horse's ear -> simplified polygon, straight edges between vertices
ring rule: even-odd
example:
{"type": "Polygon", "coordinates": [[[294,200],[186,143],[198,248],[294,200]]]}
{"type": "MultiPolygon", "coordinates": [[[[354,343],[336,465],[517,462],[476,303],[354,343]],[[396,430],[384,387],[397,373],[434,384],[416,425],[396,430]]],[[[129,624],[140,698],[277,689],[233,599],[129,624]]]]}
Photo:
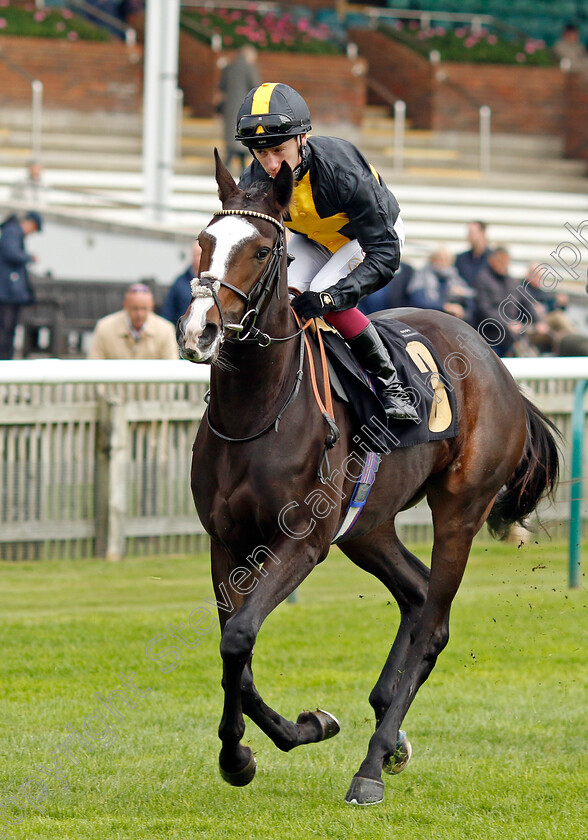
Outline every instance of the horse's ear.
{"type": "Polygon", "coordinates": [[[218,187],[219,198],[223,204],[231,197],[240,192],[230,172],[223,163],[217,148],[215,147],[214,152],[216,172],[216,180],[218,187]]]}
{"type": "Polygon", "coordinates": [[[282,213],[288,206],[292,197],[293,187],[293,176],[292,169],[286,161],[282,161],[280,169],[274,178],[272,187],[273,199],[282,213]]]}

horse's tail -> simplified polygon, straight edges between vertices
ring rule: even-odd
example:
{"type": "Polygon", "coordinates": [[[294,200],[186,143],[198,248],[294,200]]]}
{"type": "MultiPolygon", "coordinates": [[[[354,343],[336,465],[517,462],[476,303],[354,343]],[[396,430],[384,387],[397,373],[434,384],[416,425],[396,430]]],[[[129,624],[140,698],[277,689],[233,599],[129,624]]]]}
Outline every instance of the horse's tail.
{"type": "Polygon", "coordinates": [[[523,396],[525,406],[527,431],[524,449],[520,460],[508,482],[500,491],[490,512],[487,522],[490,533],[499,540],[506,536],[511,525],[517,523],[524,525],[526,517],[534,511],[543,497],[552,498],[559,476],[559,455],[556,437],[562,437],[554,424],[531,402],[523,396]]]}

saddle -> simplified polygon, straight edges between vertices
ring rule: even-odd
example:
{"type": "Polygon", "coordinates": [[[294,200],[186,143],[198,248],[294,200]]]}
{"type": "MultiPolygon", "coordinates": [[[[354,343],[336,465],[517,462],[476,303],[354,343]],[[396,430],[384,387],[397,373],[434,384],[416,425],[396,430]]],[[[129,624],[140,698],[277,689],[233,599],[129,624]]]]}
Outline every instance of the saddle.
{"type": "Polygon", "coordinates": [[[395,364],[400,380],[408,391],[419,416],[419,422],[388,421],[382,405],[369,378],[342,337],[326,324],[321,330],[326,352],[333,392],[352,407],[357,419],[359,437],[366,451],[386,453],[392,449],[455,437],[458,433],[457,404],[451,382],[435,348],[427,338],[406,324],[385,315],[379,315],[373,321],[395,364]]]}

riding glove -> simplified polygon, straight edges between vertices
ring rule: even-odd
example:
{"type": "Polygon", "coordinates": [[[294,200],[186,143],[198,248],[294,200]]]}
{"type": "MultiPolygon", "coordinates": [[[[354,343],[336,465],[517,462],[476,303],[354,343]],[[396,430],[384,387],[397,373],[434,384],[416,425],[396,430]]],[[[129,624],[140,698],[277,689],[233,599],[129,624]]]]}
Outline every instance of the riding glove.
{"type": "Polygon", "coordinates": [[[336,309],[336,305],[332,295],[327,291],[318,292],[306,291],[293,299],[290,304],[298,316],[307,320],[314,317],[319,317],[336,309]]]}

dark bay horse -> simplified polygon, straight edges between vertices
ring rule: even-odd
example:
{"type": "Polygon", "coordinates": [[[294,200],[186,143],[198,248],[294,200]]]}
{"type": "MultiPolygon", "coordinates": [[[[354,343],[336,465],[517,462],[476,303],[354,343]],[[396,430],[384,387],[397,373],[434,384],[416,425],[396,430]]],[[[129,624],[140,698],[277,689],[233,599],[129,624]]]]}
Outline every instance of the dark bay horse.
{"type": "MultiPolygon", "coordinates": [[[[316,473],[330,429],[316,403],[310,380],[310,357],[319,354],[313,341],[305,351],[299,326],[290,307],[287,286],[287,256],[281,219],[293,192],[292,172],[285,162],[269,188],[241,191],[216,155],[216,177],[223,209],[199,236],[202,252],[200,277],[193,282],[193,299],[178,325],[178,341],[184,359],[212,365],[210,401],[195,442],[191,483],[197,511],[211,539],[212,575],[222,631],[224,708],[219,730],[221,776],[232,785],[247,785],[256,773],[251,748],[242,745],[245,713],[284,751],[337,734],[337,719],[321,710],[303,712],[294,723],[265,704],[253,681],[252,656],[256,636],[264,620],[326,556],[344,515],[363,454],[357,442],[357,424],[347,403],[335,399],[334,414],[341,438],[329,451],[329,476],[322,484],[316,473]]],[[[339,546],[356,565],[376,576],[398,601],[401,620],[387,660],[369,697],[377,724],[366,756],[351,783],[346,800],[356,804],[372,804],[383,799],[382,771],[399,772],[410,758],[410,745],[400,727],[411,703],[447,643],[450,607],[462,578],[474,536],[486,521],[495,535],[504,534],[512,523],[522,520],[555,485],[558,472],[557,447],[548,421],[522,394],[502,363],[479,335],[453,316],[429,310],[396,310],[393,315],[430,339],[443,360],[456,353],[468,353],[468,375],[453,378],[459,417],[459,434],[453,438],[393,450],[384,455],[364,512],[339,546]],[[431,510],[435,534],[429,568],[400,543],[395,527],[395,515],[425,497],[431,510]]],[[[319,391],[323,386],[320,365],[316,358],[319,391]]]]}

